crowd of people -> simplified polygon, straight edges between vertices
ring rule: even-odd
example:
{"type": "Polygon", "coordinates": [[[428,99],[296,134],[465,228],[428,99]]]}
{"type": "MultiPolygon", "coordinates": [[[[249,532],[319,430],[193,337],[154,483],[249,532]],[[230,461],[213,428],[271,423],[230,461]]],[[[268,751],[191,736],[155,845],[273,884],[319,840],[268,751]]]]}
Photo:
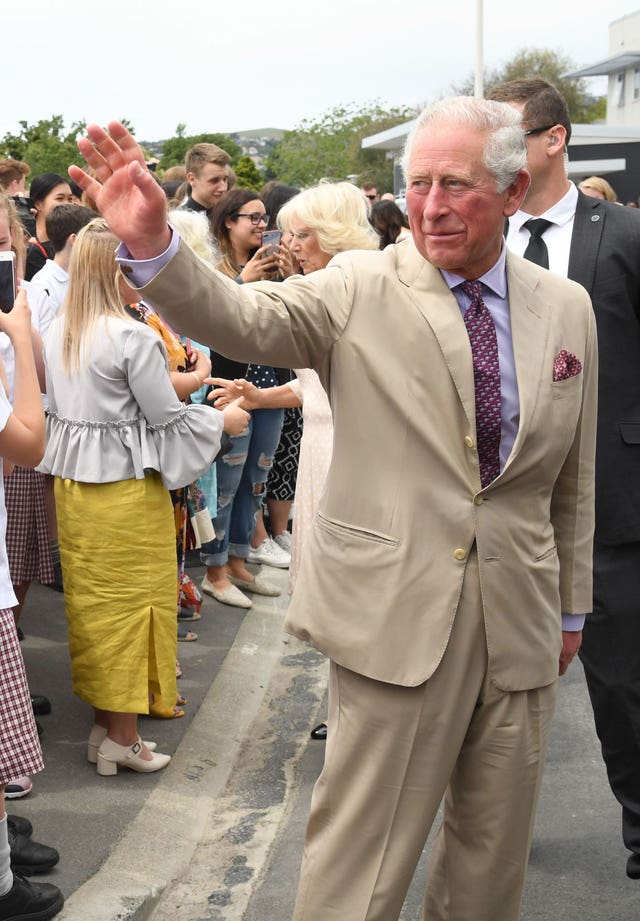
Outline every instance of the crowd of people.
{"type": "MultiPolygon", "coordinates": [[[[0,781],[4,800],[26,796],[43,764],[35,716],[52,707],[44,696],[30,693],[19,647],[19,618],[33,579],[64,591],[73,691],[89,707],[86,759],[101,776],[162,770],[171,759],[138,734],[138,714],[170,719],[184,716],[177,642],[195,642],[203,591],[224,605],[250,609],[255,595],[278,595],[270,568],[288,569],[293,598],[286,627],[330,657],[329,716],[311,735],[328,742],[326,763],[314,795],[295,919],[318,921],[339,910],[342,921],[396,917],[443,795],[446,817],[434,845],[424,917],[473,921],[516,921],[558,679],[585,640],[582,654],[612,789],[622,804],[628,876],[640,879],[640,799],[628,726],[636,726],[634,667],[621,667],[616,644],[637,639],[626,617],[612,629],[620,603],[611,576],[634,582],[632,505],[625,541],[603,507],[637,471],[618,443],[619,391],[601,361],[622,327],[629,359],[637,305],[624,302],[637,261],[633,250],[613,309],[608,306],[616,278],[592,274],[609,256],[598,235],[615,236],[618,262],[640,238],[640,222],[631,209],[614,208],[615,192],[596,176],[575,187],[566,177],[566,150],[571,128],[563,99],[542,80],[498,86],[491,101],[447,99],[422,112],[404,151],[408,216],[372,183],[328,182],[303,191],[275,181],[258,191],[237,187],[229,155],[215,144],[197,143],[179,166],[156,178],[124,126],[92,127],[79,145],[89,167],[33,177],[20,161],[0,161],[0,252],[13,253],[17,296],[0,305],[0,452],[4,460],[4,501],[0,501],[1,650],[0,781]],[[206,572],[197,586],[186,569],[188,550],[198,550],[206,572]],[[357,770],[373,724],[378,738],[364,775],[357,770]],[[371,829],[366,847],[348,848],[353,827],[371,829]],[[600,416],[596,419],[596,320],[600,339],[600,416]],[[596,594],[591,588],[595,488],[596,594]],[[591,276],[581,275],[577,249],[591,258],[591,276]]],[[[33,841],[30,823],[0,808],[0,919],[45,921],[63,906],[59,888],[22,878],[54,867],[58,851],[33,841]]],[[[632,419],[620,422],[623,443],[637,445],[632,419]]]]}
{"type": "MultiPolygon", "coordinates": [[[[6,552],[4,629],[18,638],[5,651],[22,669],[13,695],[25,711],[19,737],[3,732],[2,782],[6,799],[19,799],[32,789],[31,776],[43,767],[34,716],[51,712],[51,702],[41,694],[29,694],[17,643],[23,632],[18,625],[30,582],[36,580],[64,592],[73,690],[91,708],[86,760],[103,776],[116,774],[119,766],[142,772],[161,770],[171,759],[138,735],[138,714],[177,719],[186,711],[175,680],[182,675],[175,642],[195,642],[203,590],[224,604],[249,609],[252,594],[279,594],[262,569],[255,573],[246,563],[289,569],[293,586],[307,527],[316,508],[332,452],[331,410],[315,372],[233,361],[216,351],[215,336],[201,343],[177,334],[118,270],[114,252],[118,242],[100,216],[96,202],[71,180],[50,172],[33,177],[28,191],[29,167],[18,160],[0,161],[0,249],[12,254],[18,300],[0,334],[4,396],[18,418],[23,397],[11,319],[30,314],[30,339],[40,404],[46,412],[46,446],[36,465],[8,448],[5,457],[6,552]],[[187,550],[199,548],[207,572],[198,587],[185,569],[187,550]],[[308,431],[299,468],[304,417],[308,431]],[[296,494],[296,526],[292,537],[291,522],[296,494]]],[[[188,152],[184,164],[161,177],[169,220],[200,259],[241,284],[314,272],[346,248],[376,249],[406,232],[406,219],[394,202],[378,202],[350,183],[329,184],[305,191],[274,181],[260,192],[235,187],[228,154],[213,144],[199,144],[188,152]],[[263,244],[263,232],[272,232],[271,243],[263,244]]],[[[63,898],[55,886],[30,884],[0,867],[0,917],[50,917],[60,908],[63,898]]],[[[26,819],[12,814],[6,822],[8,851],[0,824],[0,859],[30,874],[49,870],[59,860],[56,850],[33,840],[26,819]]]]}

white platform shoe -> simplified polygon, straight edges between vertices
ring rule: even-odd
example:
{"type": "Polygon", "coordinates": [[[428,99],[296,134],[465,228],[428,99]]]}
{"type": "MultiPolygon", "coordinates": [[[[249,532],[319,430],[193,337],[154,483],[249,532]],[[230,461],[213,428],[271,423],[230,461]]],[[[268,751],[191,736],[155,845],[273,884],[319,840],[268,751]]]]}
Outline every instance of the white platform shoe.
{"type": "Polygon", "coordinates": [[[120,745],[106,736],[97,750],[97,773],[102,776],[112,776],[117,774],[118,766],[125,767],[140,773],[154,772],[162,769],[171,761],[171,755],[153,753],[151,760],[145,760],[141,755],[143,743],[139,737],[133,745],[129,746],[120,745]]]}
{"type": "MultiPolygon", "coordinates": [[[[87,744],[87,761],[92,764],[97,764],[97,754],[99,747],[107,734],[106,728],[94,723],[90,733],[87,744]]],[[[157,747],[157,742],[145,741],[142,743],[153,753],[157,747]]]]}

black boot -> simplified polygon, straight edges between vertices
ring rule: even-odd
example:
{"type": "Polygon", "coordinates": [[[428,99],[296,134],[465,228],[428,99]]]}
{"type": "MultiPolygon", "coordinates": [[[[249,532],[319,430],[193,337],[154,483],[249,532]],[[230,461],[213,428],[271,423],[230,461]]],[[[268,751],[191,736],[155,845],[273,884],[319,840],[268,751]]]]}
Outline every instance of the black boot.
{"type": "Polygon", "coordinates": [[[10,849],[11,868],[14,872],[28,876],[41,873],[45,873],[52,869],[59,861],[59,854],[56,849],[36,842],[26,836],[15,831],[15,827],[8,823],[8,838],[10,849]]]}
{"type": "Polygon", "coordinates": [[[37,694],[38,695],[31,694],[31,700],[33,711],[35,715],[47,715],[51,713],[51,704],[49,699],[45,695],[37,694]]]}
{"type": "Polygon", "coordinates": [[[27,819],[23,817],[11,814],[7,814],[8,827],[8,831],[11,832],[23,835],[28,838],[32,836],[33,830],[31,822],[27,819]]]}
{"type": "Polygon", "coordinates": [[[27,921],[47,921],[59,912],[64,903],[64,898],[58,887],[47,883],[33,884],[24,878],[14,874],[14,882],[10,891],[0,898],[0,921],[27,921]]]}

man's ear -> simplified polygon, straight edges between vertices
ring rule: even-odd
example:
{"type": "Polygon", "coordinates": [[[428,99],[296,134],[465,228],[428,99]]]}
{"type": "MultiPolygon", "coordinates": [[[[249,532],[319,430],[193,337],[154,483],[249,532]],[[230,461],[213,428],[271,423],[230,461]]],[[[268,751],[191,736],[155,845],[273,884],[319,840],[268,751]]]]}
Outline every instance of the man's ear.
{"type": "Polygon", "coordinates": [[[531,177],[527,170],[521,169],[513,182],[508,188],[505,193],[506,197],[503,209],[503,213],[505,217],[509,217],[516,213],[525,197],[531,181],[531,177]]]}
{"type": "Polygon", "coordinates": [[[549,130],[549,134],[547,136],[547,152],[548,156],[556,156],[559,152],[563,154],[566,146],[567,131],[563,125],[558,124],[549,130]]]}

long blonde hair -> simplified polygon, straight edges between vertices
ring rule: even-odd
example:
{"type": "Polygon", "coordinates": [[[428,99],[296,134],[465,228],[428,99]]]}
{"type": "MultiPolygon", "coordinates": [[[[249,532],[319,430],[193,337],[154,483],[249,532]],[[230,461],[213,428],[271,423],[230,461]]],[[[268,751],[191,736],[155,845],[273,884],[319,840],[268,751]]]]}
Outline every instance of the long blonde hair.
{"type": "Polygon", "coordinates": [[[14,201],[4,191],[0,191],[0,211],[7,215],[12,250],[16,256],[16,272],[19,279],[24,277],[26,254],[26,241],[24,228],[18,214],[14,201]]]}
{"type": "Polygon", "coordinates": [[[73,249],[69,269],[69,288],[63,305],[64,321],[62,360],[67,375],[77,373],[83,363],[83,354],[95,331],[95,327],[101,318],[111,316],[130,319],[123,305],[119,289],[119,272],[115,257],[115,250],[119,242],[101,217],[93,220],[78,233],[73,249]]]}

